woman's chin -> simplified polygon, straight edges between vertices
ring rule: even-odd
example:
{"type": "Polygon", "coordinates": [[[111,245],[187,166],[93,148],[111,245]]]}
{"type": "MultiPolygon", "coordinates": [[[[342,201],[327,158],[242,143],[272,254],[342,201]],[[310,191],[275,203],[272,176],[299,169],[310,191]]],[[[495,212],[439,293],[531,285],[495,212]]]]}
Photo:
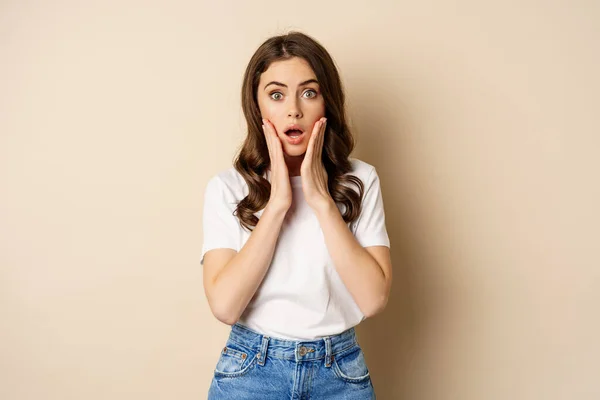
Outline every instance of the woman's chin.
{"type": "Polygon", "coordinates": [[[306,152],[306,148],[284,148],[284,153],[288,156],[292,157],[296,157],[303,156],[306,152]]]}

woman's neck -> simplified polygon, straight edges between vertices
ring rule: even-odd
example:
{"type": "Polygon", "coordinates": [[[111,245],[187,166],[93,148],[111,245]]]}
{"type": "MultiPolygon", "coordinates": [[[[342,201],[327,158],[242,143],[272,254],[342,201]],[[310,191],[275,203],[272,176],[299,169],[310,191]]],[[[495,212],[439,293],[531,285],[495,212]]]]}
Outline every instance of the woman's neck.
{"type": "Polygon", "coordinates": [[[300,176],[301,167],[304,157],[304,153],[300,156],[290,156],[284,153],[284,158],[288,169],[289,175],[290,177],[295,176],[300,176]]]}

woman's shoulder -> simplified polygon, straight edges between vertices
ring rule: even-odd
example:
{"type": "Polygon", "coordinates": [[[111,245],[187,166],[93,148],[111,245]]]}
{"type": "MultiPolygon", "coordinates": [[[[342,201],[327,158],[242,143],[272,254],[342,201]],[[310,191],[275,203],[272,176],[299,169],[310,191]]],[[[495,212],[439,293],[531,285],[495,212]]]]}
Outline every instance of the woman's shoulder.
{"type": "Polygon", "coordinates": [[[244,198],[248,193],[248,187],[246,182],[240,172],[235,169],[235,167],[229,167],[231,168],[222,169],[216,172],[208,181],[207,186],[226,193],[237,200],[244,198]]]}
{"type": "Polygon", "coordinates": [[[356,176],[364,182],[366,182],[371,175],[375,168],[374,166],[364,161],[354,157],[350,157],[349,160],[352,166],[352,170],[348,173],[355,176],[356,176]]]}

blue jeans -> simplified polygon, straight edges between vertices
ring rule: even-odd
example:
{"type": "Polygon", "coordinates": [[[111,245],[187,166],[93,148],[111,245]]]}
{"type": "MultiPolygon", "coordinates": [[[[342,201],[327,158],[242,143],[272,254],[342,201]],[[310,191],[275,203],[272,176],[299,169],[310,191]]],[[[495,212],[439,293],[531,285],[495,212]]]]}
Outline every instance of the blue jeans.
{"type": "Polygon", "coordinates": [[[357,341],[354,327],[342,333],[310,341],[295,341],[265,336],[236,322],[231,328],[231,332],[218,360],[208,394],[208,400],[232,400],[252,399],[261,400],[313,400],[324,399],[367,400],[376,398],[363,352],[357,341]]]}

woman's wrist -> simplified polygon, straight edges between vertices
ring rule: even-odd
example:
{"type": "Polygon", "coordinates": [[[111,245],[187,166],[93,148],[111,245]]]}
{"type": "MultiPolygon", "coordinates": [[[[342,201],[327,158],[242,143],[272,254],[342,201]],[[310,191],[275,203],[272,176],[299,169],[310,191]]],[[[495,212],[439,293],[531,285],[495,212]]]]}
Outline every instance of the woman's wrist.
{"type": "Polygon", "coordinates": [[[289,208],[288,206],[275,203],[270,200],[267,204],[263,213],[263,216],[265,213],[283,216],[286,214],[289,208]]]}

